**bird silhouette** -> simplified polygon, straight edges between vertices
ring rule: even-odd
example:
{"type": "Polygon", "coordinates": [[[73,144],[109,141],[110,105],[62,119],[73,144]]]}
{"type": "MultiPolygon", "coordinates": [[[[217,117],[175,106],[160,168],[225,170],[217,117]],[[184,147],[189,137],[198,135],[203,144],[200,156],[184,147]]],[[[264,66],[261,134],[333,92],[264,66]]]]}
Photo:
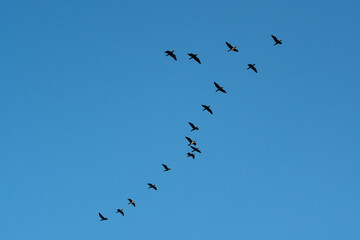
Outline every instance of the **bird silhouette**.
{"type": "Polygon", "coordinates": [[[222,87],[218,84],[215,82],[214,81],[214,85],[215,85],[217,89],[216,92],[220,91],[224,93],[225,93],[227,92],[223,89],[223,85],[222,87]]]}
{"type": "Polygon", "coordinates": [[[188,137],[184,137],[188,140],[189,143],[188,146],[192,145],[196,145],[196,140],[192,140],[192,139],[188,137]]]}
{"type": "Polygon", "coordinates": [[[255,72],[257,73],[257,69],[255,67],[256,64],[248,64],[248,68],[246,69],[251,69],[255,72]]]}
{"type": "Polygon", "coordinates": [[[236,48],[238,47],[236,46],[233,47],[230,43],[226,42],[226,44],[229,48],[228,52],[233,51],[238,52],[238,50],[236,48]]]}
{"type": "Polygon", "coordinates": [[[281,45],[282,44],[282,40],[278,40],[276,36],[272,35],[271,36],[275,42],[274,46],[277,46],[275,45],[280,44],[281,45]]]}
{"type": "Polygon", "coordinates": [[[123,209],[117,209],[117,212],[115,213],[121,213],[124,217],[124,214],[123,209]]]}
{"type": "Polygon", "coordinates": [[[109,219],[105,217],[104,217],[99,211],[99,215],[101,219],[100,221],[104,221],[109,219]]]}
{"type": "Polygon", "coordinates": [[[168,50],[164,52],[168,55],[165,56],[171,56],[176,62],[177,60],[177,58],[175,54],[174,55],[175,50],[171,51],[168,50]]]}
{"type": "Polygon", "coordinates": [[[187,157],[193,157],[191,158],[195,159],[195,154],[188,152],[187,155],[187,157]]]}
{"type": "Polygon", "coordinates": [[[149,186],[148,189],[153,188],[153,189],[157,190],[156,184],[154,184],[148,183],[149,186]]]}
{"type": "Polygon", "coordinates": [[[164,172],[169,171],[173,168],[168,168],[168,166],[164,164],[161,165],[164,167],[164,172]]]}
{"type": "Polygon", "coordinates": [[[132,204],[135,208],[136,204],[135,206],[135,200],[130,199],[128,198],[129,203],[127,204],[132,204]]]}
{"type": "Polygon", "coordinates": [[[202,105],[204,109],[203,110],[203,111],[207,110],[209,113],[213,114],[212,110],[210,109],[211,105],[207,106],[208,105],[202,105]]]}
{"type": "Polygon", "coordinates": [[[200,149],[192,146],[189,146],[193,149],[192,152],[197,151],[195,152],[201,153],[201,151],[199,150],[200,149]]]}
{"type": "Polygon", "coordinates": [[[193,123],[189,122],[189,124],[192,128],[191,132],[195,130],[199,130],[199,127],[194,125],[193,123]]]}
{"type": "Polygon", "coordinates": [[[201,63],[201,62],[199,58],[197,57],[198,53],[197,54],[189,53],[187,54],[190,56],[189,60],[193,59],[199,63],[200,65],[201,63]]]}

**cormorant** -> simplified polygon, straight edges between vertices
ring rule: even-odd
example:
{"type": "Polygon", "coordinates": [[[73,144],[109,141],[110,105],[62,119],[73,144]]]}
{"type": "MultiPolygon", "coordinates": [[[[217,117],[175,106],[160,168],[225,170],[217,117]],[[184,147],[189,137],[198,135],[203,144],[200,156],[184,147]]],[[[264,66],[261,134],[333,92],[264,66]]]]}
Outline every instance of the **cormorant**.
{"type": "Polygon", "coordinates": [[[228,52],[233,51],[238,52],[238,50],[236,48],[238,47],[236,46],[233,47],[230,43],[226,42],[226,44],[229,48],[228,52]]]}
{"type": "Polygon", "coordinates": [[[168,55],[165,56],[171,56],[176,62],[177,60],[175,53],[174,55],[175,50],[171,51],[168,50],[164,52],[168,55]]]}
{"type": "Polygon", "coordinates": [[[257,69],[255,68],[255,64],[248,64],[248,68],[246,69],[251,69],[257,73],[257,69]]]}
{"type": "Polygon", "coordinates": [[[99,211],[99,215],[101,219],[100,221],[108,220],[108,218],[105,218],[99,211]]]}
{"type": "Polygon", "coordinates": [[[275,42],[274,46],[277,46],[275,45],[280,44],[281,45],[282,44],[282,40],[278,40],[277,37],[276,37],[273,35],[271,35],[271,36],[275,42]]]}
{"type": "Polygon", "coordinates": [[[196,145],[196,140],[193,141],[191,138],[187,137],[185,137],[189,142],[188,146],[192,145],[196,145]]]}
{"type": "Polygon", "coordinates": [[[192,146],[189,146],[193,149],[192,152],[197,151],[195,152],[201,153],[201,151],[199,150],[200,149],[192,146]]]}
{"type": "Polygon", "coordinates": [[[188,152],[187,155],[187,157],[193,157],[191,158],[195,159],[195,155],[192,153],[188,152]]]}
{"type": "Polygon", "coordinates": [[[194,125],[193,123],[189,122],[189,124],[192,128],[191,132],[195,130],[199,130],[199,127],[194,125]]]}
{"type": "Polygon", "coordinates": [[[115,213],[121,213],[124,217],[124,214],[123,209],[117,209],[117,212],[115,213]]]}
{"type": "Polygon", "coordinates": [[[128,199],[129,203],[127,204],[132,204],[135,208],[135,201],[136,200],[128,199]]]}
{"type": "Polygon", "coordinates": [[[214,83],[214,84],[216,87],[217,88],[216,92],[219,91],[224,92],[222,93],[226,93],[227,92],[223,89],[223,85],[222,87],[215,82],[214,83]]]}
{"type": "Polygon", "coordinates": [[[169,171],[173,168],[168,168],[168,166],[164,164],[161,165],[164,167],[164,170],[165,168],[164,173],[165,171],[169,171]]]}
{"type": "Polygon", "coordinates": [[[205,111],[206,110],[212,114],[213,114],[212,110],[210,109],[211,105],[207,106],[206,105],[202,105],[204,109],[202,110],[205,111]]]}
{"type": "Polygon", "coordinates": [[[157,190],[156,184],[154,184],[148,183],[149,186],[148,189],[153,188],[153,189],[157,190]]]}
{"type": "Polygon", "coordinates": [[[189,60],[193,59],[199,63],[200,64],[201,64],[200,59],[196,56],[199,54],[188,53],[189,57],[190,56],[189,60]]]}

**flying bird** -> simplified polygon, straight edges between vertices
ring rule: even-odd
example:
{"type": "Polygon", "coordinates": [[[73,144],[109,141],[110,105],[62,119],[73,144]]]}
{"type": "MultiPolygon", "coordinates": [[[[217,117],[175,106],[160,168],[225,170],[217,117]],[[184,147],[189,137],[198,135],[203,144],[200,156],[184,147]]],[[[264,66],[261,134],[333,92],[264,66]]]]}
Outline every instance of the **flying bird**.
{"type": "Polygon", "coordinates": [[[124,217],[124,214],[123,209],[117,209],[117,212],[115,213],[121,213],[124,217]]]}
{"type": "Polygon", "coordinates": [[[154,184],[148,183],[149,186],[148,189],[153,188],[153,189],[157,190],[156,184],[154,184]]]}
{"type": "Polygon", "coordinates": [[[174,55],[175,50],[171,51],[168,50],[164,52],[168,55],[165,56],[171,56],[176,62],[177,60],[175,53],[174,55]]]}
{"type": "Polygon", "coordinates": [[[210,109],[211,105],[207,106],[206,105],[202,105],[204,109],[203,110],[203,111],[207,110],[209,113],[213,114],[212,110],[210,109]]]}
{"type": "Polygon", "coordinates": [[[199,63],[200,64],[201,64],[200,59],[197,57],[198,53],[197,54],[189,53],[187,54],[190,56],[189,60],[193,59],[199,63]]]}
{"type": "Polygon", "coordinates": [[[187,157],[193,157],[191,158],[195,159],[195,155],[192,153],[188,152],[187,155],[187,157]]]}
{"type": "Polygon", "coordinates": [[[194,125],[193,123],[189,122],[189,124],[192,128],[191,132],[195,130],[199,130],[199,127],[194,125]]]}
{"type": "Polygon", "coordinates": [[[238,47],[236,46],[233,47],[230,43],[226,42],[226,44],[229,48],[228,52],[233,51],[238,52],[238,50],[236,48],[238,47]]]}
{"type": "Polygon", "coordinates": [[[100,221],[104,221],[109,219],[107,218],[105,218],[99,211],[99,215],[101,219],[100,221]]]}
{"type": "Polygon", "coordinates": [[[193,141],[191,138],[187,137],[185,137],[188,141],[189,142],[188,146],[192,145],[196,145],[196,140],[193,141]]]}
{"type": "Polygon", "coordinates": [[[192,146],[189,146],[193,149],[192,152],[197,151],[195,152],[201,153],[201,151],[199,150],[200,149],[192,146]]]}
{"type": "Polygon", "coordinates": [[[255,72],[257,73],[257,69],[255,68],[255,64],[248,64],[248,68],[246,69],[251,69],[255,72]]]}
{"type": "Polygon", "coordinates": [[[275,45],[280,44],[281,45],[282,44],[282,40],[278,40],[276,36],[272,35],[271,36],[275,42],[274,46],[277,46],[275,45]]]}
{"type": "Polygon", "coordinates": [[[169,171],[173,168],[168,168],[168,166],[164,164],[161,165],[164,167],[164,173],[165,171],[169,171]]]}
{"type": "Polygon", "coordinates": [[[129,203],[127,204],[132,204],[135,208],[135,201],[136,200],[128,199],[129,203]]]}
{"type": "Polygon", "coordinates": [[[214,81],[214,85],[215,85],[217,89],[216,92],[219,91],[224,92],[222,93],[226,93],[226,91],[222,88],[224,88],[222,85],[222,87],[215,82],[214,81]]]}

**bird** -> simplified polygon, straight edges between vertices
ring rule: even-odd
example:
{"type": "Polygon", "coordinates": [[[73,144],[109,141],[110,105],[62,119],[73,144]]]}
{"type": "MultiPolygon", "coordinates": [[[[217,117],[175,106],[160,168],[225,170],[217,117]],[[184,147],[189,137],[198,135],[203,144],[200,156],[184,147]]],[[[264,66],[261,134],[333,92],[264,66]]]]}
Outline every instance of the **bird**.
{"type": "Polygon", "coordinates": [[[193,149],[192,152],[197,151],[195,152],[201,153],[201,151],[199,150],[200,149],[192,146],[189,146],[193,149]]]}
{"type": "Polygon", "coordinates": [[[275,45],[280,44],[281,45],[282,44],[282,40],[278,40],[276,36],[272,35],[271,36],[275,42],[274,46],[277,46],[275,45]]]}
{"type": "Polygon", "coordinates": [[[168,166],[164,164],[161,165],[164,167],[164,170],[165,168],[164,173],[165,171],[169,171],[173,168],[168,168],[168,166]]]}
{"type": "Polygon", "coordinates": [[[109,219],[107,218],[105,218],[99,211],[99,215],[101,219],[100,221],[104,221],[109,219]]]}
{"type": "Polygon", "coordinates": [[[211,105],[207,106],[208,105],[202,105],[204,109],[202,110],[205,111],[206,110],[212,114],[213,114],[212,110],[210,109],[211,105]]]}
{"type": "Polygon", "coordinates": [[[236,46],[233,47],[230,43],[226,42],[226,44],[229,48],[228,52],[233,51],[238,52],[238,50],[236,48],[238,47],[236,46]]]}
{"type": "Polygon", "coordinates": [[[189,142],[188,146],[192,145],[196,145],[196,140],[192,140],[191,138],[187,137],[185,137],[189,142]]]}
{"type": "Polygon", "coordinates": [[[189,122],[188,121],[189,124],[192,128],[191,132],[195,130],[199,130],[199,127],[194,125],[193,123],[189,122]]]}
{"type": "Polygon", "coordinates": [[[251,69],[257,73],[257,69],[255,67],[255,63],[253,64],[248,64],[248,68],[246,69],[251,69]]]}
{"type": "Polygon", "coordinates": [[[124,214],[123,209],[117,209],[117,212],[115,213],[121,213],[124,217],[124,214]]]}
{"type": "Polygon", "coordinates": [[[191,158],[195,159],[195,155],[192,153],[188,152],[187,155],[187,157],[193,157],[191,158]]]}
{"type": "Polygon", "coordinates": [[[127,204],[132,204],[135,208],[135,200],[130,199],[128,198],[129,203],[127,204]]]}
{"type": "Polygon", "coordinates": [[[200,59],[197,57],[198,53],[197,54],[189,53],[187,54],[190,56],[189,60],[193,59],[199,63],[200,64],[201,64],[200,59]]]}
{"type": "Polygon", "coordinates": [[[177,60],[175,53],[174,55],[175,50],[171,51],[168,50],[164,52],[168,55],[165,56],[171,56],[176,62],[177,60]]]}
{"type": "Polygon", "coordinates": [[[226,93],[227,92],[223,89],[223,85],[221,88],[220,85],[218,85],[215,81],[214,84],[216,87],[217,88],[216,92],[219,91],[224,92],[222,93],[226,93]]]}
{"type": "Polygon", "coordinates": [[[156,184],[154,184],[148,183],[149,186],[148,189],[153,188],[153,189],[157,190],[156,184]]]}

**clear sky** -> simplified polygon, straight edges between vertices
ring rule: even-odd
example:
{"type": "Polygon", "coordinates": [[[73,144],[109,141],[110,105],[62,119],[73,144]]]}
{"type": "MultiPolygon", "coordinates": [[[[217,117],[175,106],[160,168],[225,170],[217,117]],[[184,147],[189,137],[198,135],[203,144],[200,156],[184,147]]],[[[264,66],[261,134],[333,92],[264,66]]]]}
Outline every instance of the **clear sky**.
{"type": "Polygon", "coordinates": [[[31,1],[5,0],[0,2],[0,109],[1,116],[0,146],[0,238],[6,240],[34,239],[38,240],[91,239],[244,239],[249,240],[360,239],[360,152],[360,131],[359,2],[355,1],[269,1],[265,0],[239,1],[159,1],[41,0],[31,1]],[[185,136],[196,139],[202,151],[195,160],[185,157],[189,150],[185,136]],[[202,64],[187,60],[189,52],[199,53],[202,64]],[[215,93],[214,80],[226,88],[229,94],[215,93]],[[178,57],[178,62],[164,55],[164,50],[174,50],[178,57]],[[227,52],[226,41],[238,46],[239,52],[227,52]],[[201,104],[212,105],[214,116],[202,111],[201,104]],[[271,34],[278,36],[285,44],[274,47],[271,34]],[[256,63],[259,74],[246,70],[248,63],[256,63]],[[200,126],[200,131],[190,132],[188,120],[200,126]],[[158,192],[147,188],[147,182],[158,184],[158,192]],[[163,173],[162,162],[173,168],[170,172],[163,173]],[[129,197],[136,200],[137,207],[126,205],[129,197]],[[125,217],[115,213],[117,208],[124,208],[125,217]],[[109,221],[100,222],[98,212],[102,213],[109,221]]]}

